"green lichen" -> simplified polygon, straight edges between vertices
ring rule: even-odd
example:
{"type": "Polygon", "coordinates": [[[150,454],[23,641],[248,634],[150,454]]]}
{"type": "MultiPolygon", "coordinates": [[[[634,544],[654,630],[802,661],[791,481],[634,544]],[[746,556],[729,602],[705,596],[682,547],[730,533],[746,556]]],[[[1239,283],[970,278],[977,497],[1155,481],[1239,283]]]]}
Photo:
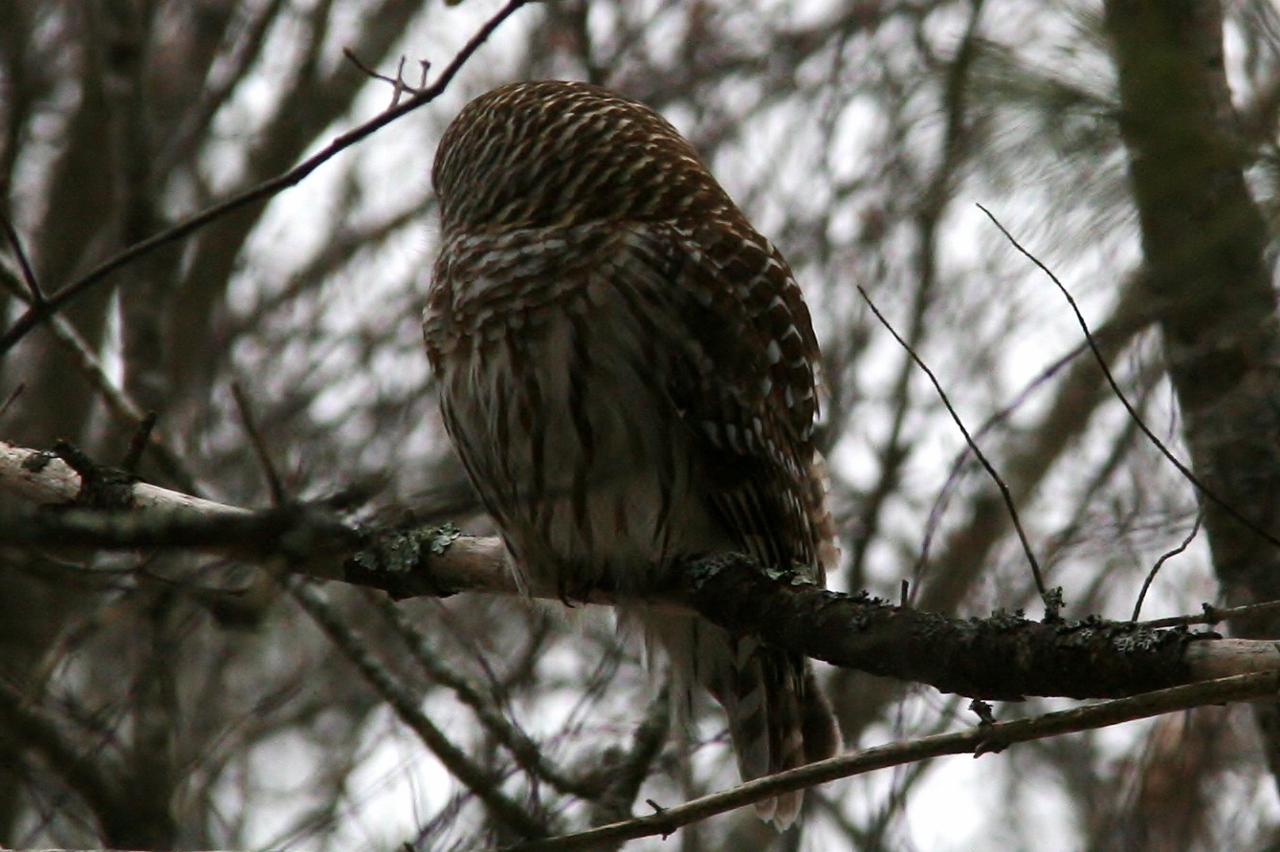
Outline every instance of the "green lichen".
{"type": "Polygon", "coordinates": [[[1159,647],[1161,636],[1154,631],[1143,629],[1138,629],[1115,637],[1113,644],[1118,651],[1124,652],[1154,651],[1159,647]]]}
{"type": "Polygon", "coordinates": [[[420,570],[424,553],[437,556],[445,553],[450,546],[463,535],[453,523],[446,523],[439,526],[415,528],[377,534],[370,546],[353,555],[353,561],[362,569],[373,572],[408,573],[420,570]]]}
{"type": "Polygon", "coordinates": [[[431,555],[443,555],[452,544],[462,537],[462,531],[451,522],[447,522],[437,527],[431,528],[421,531],[428,544],[431,555]]]}

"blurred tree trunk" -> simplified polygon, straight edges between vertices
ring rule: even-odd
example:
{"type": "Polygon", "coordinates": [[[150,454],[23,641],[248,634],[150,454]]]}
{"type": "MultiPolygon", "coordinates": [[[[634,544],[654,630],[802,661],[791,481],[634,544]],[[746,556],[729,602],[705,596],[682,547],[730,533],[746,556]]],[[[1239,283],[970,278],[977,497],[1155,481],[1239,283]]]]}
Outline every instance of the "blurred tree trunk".
{"type": "MultiPolygon", "coordinates": [[[[1222,5],[1208,0],[1154,2],[1108,0],[1105,21],[1113,40],[1122,102],[1120,127],[1129,152],[1130,174],[1140,220],[1149,297],[1160,310],[1165,356],[1182,415],[1183,429],[1196,475],[1217,498],[1273,537],[1280,529],[1280,340],[1277,336],[1276,297],[1264,253],[1268,242],[1267,226],[1245,180],[1246,155],[1224,69],[1222,5]]],[[[1230,515],[1217,500],[1207,499],[1203,519],[1226,600],[1233,605],[1280,599],[1280,549],[1230,515]]],[[[1255,712],[1266,737],[1271,771],[1280,781],[1280,706],[1260,703],[1255,712]]],[[[1237,621],[1231,629],[1243,637],[1280,636],[1280,622],[1274,616],[1237,621]]]]}

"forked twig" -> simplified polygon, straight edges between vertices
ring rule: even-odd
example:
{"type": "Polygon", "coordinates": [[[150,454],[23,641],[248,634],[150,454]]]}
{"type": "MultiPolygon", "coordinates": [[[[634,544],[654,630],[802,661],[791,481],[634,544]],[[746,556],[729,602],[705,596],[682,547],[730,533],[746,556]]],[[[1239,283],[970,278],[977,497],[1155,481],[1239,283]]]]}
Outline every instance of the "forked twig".
{"type": "Polygon", "coordinates": [[[374,79],[388,83],[393,87],[393,95],[390,108],[394,108],[399,104],[401,96],[406,92],[412,95],[416,95],[422,92],[426,86],[426,79],[429,72],[431,63],[426,60],[419,60],[421,72],[420,80],[417,86],[411,85],[404,81],[403,74],[406,58],[401,56],[398,64],[396,78],[381,74],[369,67],[349,48],[343,48],[343,54],[361,72],[374,79]]]}

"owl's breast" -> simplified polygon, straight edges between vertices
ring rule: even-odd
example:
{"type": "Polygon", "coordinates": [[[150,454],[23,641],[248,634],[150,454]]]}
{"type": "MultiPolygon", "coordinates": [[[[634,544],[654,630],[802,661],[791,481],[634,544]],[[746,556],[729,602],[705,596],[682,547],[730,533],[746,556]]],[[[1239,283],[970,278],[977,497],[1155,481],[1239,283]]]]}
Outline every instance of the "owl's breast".
{"type": "Polygon", "coordinates": [[[556,252],[543,251],[437,267],[437,299],[429,305],[425,331],[441,386],[441,403],[446,425],[472,478],[518,560],[531,573],[589,583],[607,572],[623,583],[685,554],[732,548],[732,542],[710,509],[690,430],[670,400],[668,367],[663,358],[658,334],[638,313],[645,310],[645,299],[620,282],[620,271],[597,253],[593,264],[557,263],[556,252]],[[531,287],[530,276],[546,276],[531,287]]]}

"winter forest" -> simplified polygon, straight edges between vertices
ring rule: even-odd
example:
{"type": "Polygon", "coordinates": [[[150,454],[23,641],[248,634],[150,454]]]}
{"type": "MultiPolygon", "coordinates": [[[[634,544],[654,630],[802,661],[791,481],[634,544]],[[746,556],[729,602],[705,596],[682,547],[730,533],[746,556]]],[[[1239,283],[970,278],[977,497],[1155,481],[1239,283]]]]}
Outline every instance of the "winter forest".
{"type": "Polygon", "coordinates": [[[1274,269],[1280,237],[1280,7],[1266,0],[174,0],[0,0],[0,848],[356,852],[455,850],[1280,850],[1280,659],[1280,584],[1280,339],[1274,269]],[[750,220],[789,260],[814,317],[826,386],[817,440],[828,461],[841,556],[827,595],[748,566],[653,593],[738,630],[813,656],[845,741],[835,763],[771,789],[806,789],[801,822],[780,834],[745,807],[765,796],[741,787],[719,707],[672,693],[661,660],[615,623],[611,595],[521,594],[505,572],[493,528],[444,432],[422,340],[422,310],[441,231],[430,166],[442,131],[468,100],[502,83],[552,78],[597,83],[653,106],[681,131],[750,220]]]}

